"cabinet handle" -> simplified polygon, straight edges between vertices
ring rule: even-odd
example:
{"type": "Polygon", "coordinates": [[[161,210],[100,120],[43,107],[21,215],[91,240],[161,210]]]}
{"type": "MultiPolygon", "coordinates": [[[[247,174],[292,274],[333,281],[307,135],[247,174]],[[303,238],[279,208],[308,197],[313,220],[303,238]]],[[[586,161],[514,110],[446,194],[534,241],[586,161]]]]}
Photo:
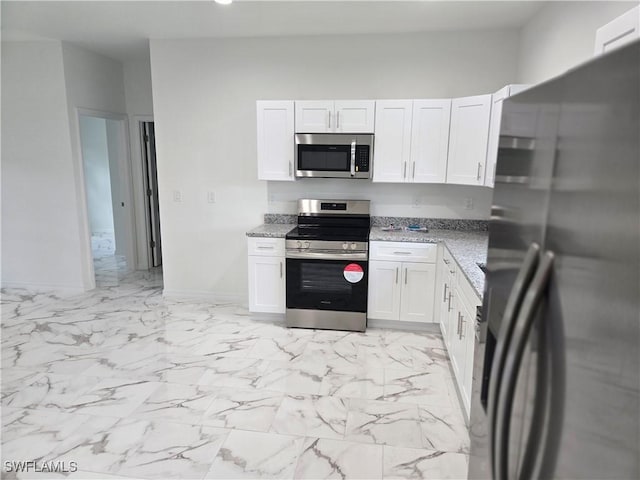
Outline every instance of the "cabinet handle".
{"type": "Polygon", "coordinates": [[[466,322],[463,315],[460,315],[460,328],[459,337],[461,341],[465,336],[464,333],[464,325],[466,322]]]}
{"type": "Polygon", "coordinates": [[[337,112],[337,117],[336,128],[339,129],[340,127],[340,111],[337,112]]]}
{"type": "Polygon", "coordinates": [[[289,177],[293,176],[292,175],[292,162],[289,162],[289,177]]]}
{"type": "Polygon", "coordinates": [[[478,162],[477,178],[478,182],[480,180],[480,176],[481,172],[482,164],[481,162],[478,162]]]}
{"type": "Polygon", "coordinates": [[[280,278],[283,278],[283,264],[281,260],[280,265],[280,278]]]}
{"type": "Polygon", "coordinates": [[[396,277],[395,281],[396,285],[398,283],[399,267],[396,267],[396,277]]]}
{"type": "Polygon", "coordinates": [[[408,272],[408,268],[405,268],[405,277],[404,284],[407,285],[408,272]]]}
{"type": "Polygon", "coordinates": [[[415,160],[412,165],[412,179],[415,179],[415,160]]]}
{"type": "Polygon", "coordinates": [[[257,249],[264,250],[273,250],[274,248],[274,246],[257,246],[257,249]]]}
{"type": "Polygon", "coordinates": [[[443,302],[446,302],[447,298],[447,290],[448,286],[445,282],[444,287],[444,293],[443,302]]]}
{"type": "Polygon", "coordinates": [[[443,258],[443,262],[447,265],[449,265],[450,262],[448,261],[450,260],[444,259],[443,258]]]}
{"type": "Polygon", "coordinates": [[[448,312],[452,311],[451,310],[451,302],[452,294],[450,290],[448,300],[448,312]]]}
{"type": "Polygon", "coordinates": [[[406,177],[407,163],[405,160],[403,170],[403,179],[407,178],[406,177]]]}
{"type": "Polygon", "coordinates": [[[460,332],[460,316],[461,318],[460,312],[458,312],[457,319],[457,329],[456,334],[459,338],[460,332]]]}
{"type": "Polygon", "coordinates": [[[331,111],[328,111],[328,128],[331,129],[331,111]]]}
{"type": "Polygon", "coordinates": [[[411,255],[411,252],[401,251],[394,251],[393,254],[396,255],[411,255]]]}

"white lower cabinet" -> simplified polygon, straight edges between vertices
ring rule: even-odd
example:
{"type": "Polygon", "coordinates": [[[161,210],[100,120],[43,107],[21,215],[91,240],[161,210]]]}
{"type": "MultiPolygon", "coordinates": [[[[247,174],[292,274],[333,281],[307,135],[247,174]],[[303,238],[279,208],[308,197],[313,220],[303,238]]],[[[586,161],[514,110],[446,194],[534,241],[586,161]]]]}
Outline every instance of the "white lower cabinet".
{"type": "Polygon", "coordinates": [[[429,323],[433,322],[435,276],[436,270],[435,262],[437,245],[397,242],[370,242],[368,309],[368,319],[394,320],[424,323],[429,323]]]}
{"type": "Polygon", "coordinates": [[[276,238],[248,237],[248,272],[249,294],[249,310],[253,312],[276,313],[285,313],[285,270],[284,239],[276,238]]]}
{"type": "Polygon", "coordinates": [[[468,417],[470,410],[470,404],[473,370],[476,323],[476,309],[482,302],[449,252],[445,247],[440,262],[440,282],[436,287],[440,326],[453,369],[457,387],[468,417]]]}

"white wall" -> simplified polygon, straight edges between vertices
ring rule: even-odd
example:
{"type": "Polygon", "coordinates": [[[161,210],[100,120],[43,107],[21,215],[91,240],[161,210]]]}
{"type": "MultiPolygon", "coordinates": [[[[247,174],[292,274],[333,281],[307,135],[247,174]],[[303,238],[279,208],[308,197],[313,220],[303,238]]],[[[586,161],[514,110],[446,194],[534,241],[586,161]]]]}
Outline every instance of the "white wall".
{"type": "Polygon", "coordinates": [[[111,189],[109,158],[107,143],[106,121],[99,118],[80,116],[80,130],[82,153],[84,167],[87,196],[87,202],[91,233],[114,232],[113,211],[111,189]]]}
{"type": "Polygon", "coordinates": [[[549,2],[522,28],[520,42],[518,76],[518,83],[538,83],[558,75],[575,66],[593,57],[596,30],[607,23],[635,6],[639,2],[593,1],[564,1],[562,2],[549,2]]]}
{"type": "Polygon", "coordinates": [[[1,165],[2,205],[2,286],[27,286],[36,288],[81,290],[86,287],[79,252],[83,248],[78,220],[79,214],[76,194],[75,175],[69,131],[69,118],[62,58],[63,52],[60,42],[10,42],[2,41],[2,161],[1,165]]]}
{"type": "Polygon", "coordinates": [[[125,62],[123,66],[126,107],[129,120],[131,151],[131,168],[132,174],[137,239],[137,269],[147,269],[149,265],[147,254],[147,248],[150,239],[147,237],[146,212],[143,172],[144,171],[141,150],[139,121],[153,121],[153,103],[150,60],[149,57],[125,62]]]}
{"type": "MultiPolygon", "coordinates": [[[[388,35],[202,40],[151,40],[151,63],[158,155],[159,185],[166,293],[208,294],[223,297],[245,297],[247,285],[245,232],[262,222],[262,214],[277,207],[268,203],[268,191],[276,197],[290,195],[300,196],[306,189],[303,183],[286,186],[257,181],[255,100],[262,99],[426,98],[451,97],[493,92],[516,79],[518,35],[513,31],[388,35]],[[208,190],[216,192],[217,203],[207,204],[208,190]],[[174,191],[182,192],[182,202],[173,201],[174,191]]],[[[413,188],[402,185],[371,185],[369,192],[390,198],[389,203],[410,205],[416,195],[438,207],[421,211],[462,216],[460,187],[413,188]]],[[[470,194],[477,200],[477,210],[488,214],[488,195],[473,187],[470,194]]],[[[467,218],[475,218],[477,214],[471,211],[467,218]]]]}
{"type": "MultiPolygon", "coordinates": [[[[69,129],[71,140],[73,163],[76,169],[76,201],[80,208],[78,222],[80,226],[82,237],[80,256],[82,262],[84,279],[90,289],[94,284],[92,260],[90,249],[90,236],[86,206],[86,193],[81,171],[82,167],[79,132],[78,109],[84,113],[88,111],[103,112],[121,115],[126,121],[126,107],[122,64],[104,56],[67,44],[63,42],[63,59],[70,124],[69,129]]],[[[128,153],[128,139],[127,149],[119,151],[118,171],[111,170],[112,194],[113,205],[117,205],[113,212],[118,253],[126,256],[128,268],[135,265],[135,233],[134,226],[131,177],[128,153]],[[119,225],[126,226],[125,232],[119,232],[119,225]],[[119,243],[118,234],[122,234],[119,243]],[[119,198],[113,194],[119,193],[119,198]]],[[[128,132],[127,128],[123,134],[126,138],[128,132]]]]}

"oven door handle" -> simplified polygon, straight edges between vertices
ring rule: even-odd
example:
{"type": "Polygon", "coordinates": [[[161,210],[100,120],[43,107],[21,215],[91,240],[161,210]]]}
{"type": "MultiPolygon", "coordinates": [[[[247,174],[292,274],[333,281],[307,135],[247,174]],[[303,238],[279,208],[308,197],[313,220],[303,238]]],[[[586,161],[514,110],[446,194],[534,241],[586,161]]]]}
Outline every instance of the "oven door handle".
{"type": "Polygon", "coordinates": [[[356,142],[354,139],[351,143],[351,156],[350,169],[350,173],[351,177],[354,177],[356,172],[355,173],[355,168],[356,148],[356,142]]]}
{"type": "Polygon", "coordinates": [[[316,259],[339,260],[367,261],[368,256],[367,252],[355,253],[357,252],[347,252],[343,253],[332,251],[315,251],[313,252],[305,251],[303,252],[286,252],[286,258],[291,259],[316,259]]]}

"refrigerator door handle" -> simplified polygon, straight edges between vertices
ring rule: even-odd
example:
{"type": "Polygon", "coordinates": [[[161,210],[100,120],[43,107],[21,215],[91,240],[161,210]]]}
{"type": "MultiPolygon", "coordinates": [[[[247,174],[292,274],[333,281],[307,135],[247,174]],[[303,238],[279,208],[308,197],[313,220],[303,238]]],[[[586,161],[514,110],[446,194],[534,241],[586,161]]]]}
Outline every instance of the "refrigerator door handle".
{"type": "MultiPolygon", "coordinates": [[[[538,267],[528,289],[517,317],[512,336],[511,346],[506,358],[502,384],[500,389],[496,411],[494,445],[495,461],[494,480],[508,480],[508,473],[509,433],[513,398],[515,394],[515,389],[524,352],[535,318],[546,292],[553,266],[554,256],[553,252],[545,252],[541,259],[538,267]]],[[[519,480],[527,480],[531,478],[526,472],[520,472],[526,475],[519,475],[519,480]]],[[[544,450],[544,445],[536,445],[537,449],[544,450]]]]}
{"type": "Polygon", "coordinates": [[[488,402],[487,407],[489,443],[489,455],[492,472],[496,471],[495,458],[496,454],[495,441],[495,431],[496,413],[503,369],[511,340],[514,324],[524,297],[538,264],[540,247],[537,243],[532,243],[529,247],[524,259],[509,296],[502,319],[495,352],[491,368],[491,376],[489,384],[488,402]]]}

